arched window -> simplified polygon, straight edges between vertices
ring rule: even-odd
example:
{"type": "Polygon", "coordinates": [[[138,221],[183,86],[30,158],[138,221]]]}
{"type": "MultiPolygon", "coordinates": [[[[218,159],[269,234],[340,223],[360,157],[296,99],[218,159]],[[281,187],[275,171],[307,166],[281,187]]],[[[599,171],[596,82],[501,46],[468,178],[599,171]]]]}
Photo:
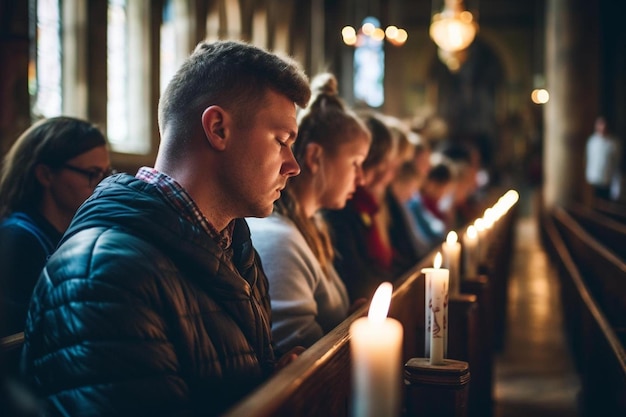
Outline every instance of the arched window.
{"type": "Polygon", "coordinates": [[[33,118],[52,117],[62,114],[63,109],[62,94],[62,42],[60,29],[61,25],[61,10],[59,0],[32,0],[31,9],[36,16],[33,20],[35,22],[36,44],[29,65],[29,91],[31,95],[32,109],[33,118]]]}
{"type": "Polygon", "coordinates": [[[354,85],[355,99],[365,103],[371,107],[380,107],[384,102],[384,61],[383,38],[379,38],[373,35],[368,28],[380,28],[380,22],[375,17],[368,17],[364,19],[362,27],[359,31],[354,54],[354,85]]]}
{"type": "Polygon", "coordinates": [[[151,151],[150,128],[152,121],[150,111],[146,111],[151,103],[151,79],[154,75],[151,56],[153,46],[150,39],[150,18],[152,2],[144,2],[124,0],[108,0],[107,55],[107,133],[112,149],[117,152],[135,154],[147,154],[151,151]]]}

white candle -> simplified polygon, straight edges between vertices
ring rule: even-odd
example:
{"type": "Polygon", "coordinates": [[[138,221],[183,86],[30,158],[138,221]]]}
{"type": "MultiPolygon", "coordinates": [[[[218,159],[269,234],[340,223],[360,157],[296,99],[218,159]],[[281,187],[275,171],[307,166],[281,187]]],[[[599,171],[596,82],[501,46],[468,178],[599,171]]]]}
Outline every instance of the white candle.
{"type": "Polygon", "coordinates": [[[476,251],[477,255],[477,265],[484,261],[487,249],[486,233],[485,222],[483,218],[477,218],[474,222],[474,226],[477,232],[477,247],[476,251]]]}
{"type": "Polygon", "coordinates": [[[474,225],[469,225],[464,235],[462,253],[463,251],[464,271],[464,276],[467,278],[476,276],[478,271],[477,268],[477,258],[478,236],[477,231],[474,225]]]}
{"type": "Polygon", "coordinates": [[[449,270],[445,268],[441,268],[442,257],[439,251],[435,257],[433,268],[423,268],[422,271],[425,275],[425,312],[426,316],[425,355],[430,358],[430,363],[435,365],[443,363],[443,359],[447,354],[447,333],[448,311],[448,296],[449,270]]]}
{"type": "Polygon", "coordinates": [[[380,285],[375,293],[370,306],[368,317],[363,317],[356,320],[351,324],[350,329],[352,364],[352,417],[398,416],[400,408],[403,328],[400,321],[387,317],[392,291],[392,283],[386,282],[380,285]]]}
{"type": "Polygon", "coordinates": [[[442,244],[442,248],[444,261],[444,267],[449,270],[449,293],[455,295],[460,293],[460,260],[461,246],[458,240],[458,234],[454,231],[450,231],[447,236],[446,241],[442,244]]]}

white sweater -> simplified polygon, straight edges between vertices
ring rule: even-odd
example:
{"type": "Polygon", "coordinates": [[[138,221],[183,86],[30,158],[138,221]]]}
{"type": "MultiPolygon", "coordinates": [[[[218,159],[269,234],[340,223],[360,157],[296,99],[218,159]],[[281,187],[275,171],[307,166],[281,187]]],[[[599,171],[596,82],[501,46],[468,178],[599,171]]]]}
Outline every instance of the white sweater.
{"type": "Polygon", "coordinates": [[[309,347],[347,317],[349,306],[349,298],[345,286],[332,266],[327,277],[304,238],[293,222],[284,216],[275,213],[267,218],[248,218],[253,245],[258,252],[265,272],[269,281],[272,313],[272,333],[278,351],[285,352],[295,346],[309,347]]]}

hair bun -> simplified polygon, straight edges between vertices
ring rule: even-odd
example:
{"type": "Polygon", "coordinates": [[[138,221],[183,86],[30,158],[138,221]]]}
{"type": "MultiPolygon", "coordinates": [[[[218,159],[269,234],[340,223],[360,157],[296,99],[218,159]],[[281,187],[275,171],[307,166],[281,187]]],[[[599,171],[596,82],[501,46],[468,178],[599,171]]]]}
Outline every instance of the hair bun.
{"type": "Polygon", "coordinates": [[[311,88],[313,96],[317,96],[321,94],[334,95],[338,95],[338,85],[336,77],[331,73],[325,72],[327,73],[321,73],[315,76],[311,81],[311,88]]]}

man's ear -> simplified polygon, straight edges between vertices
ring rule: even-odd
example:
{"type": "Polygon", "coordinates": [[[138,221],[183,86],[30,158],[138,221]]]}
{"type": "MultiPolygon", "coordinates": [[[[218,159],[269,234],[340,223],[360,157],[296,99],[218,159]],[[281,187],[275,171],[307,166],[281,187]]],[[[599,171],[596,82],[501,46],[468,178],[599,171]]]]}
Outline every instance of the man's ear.
{"type": "Polygon", "coordinates": [[[316,143],[310,143],[306,145],[304,160],[304,165],[308,168],[311,173],[316,173],[320,169],[323,150],[322,146],[316,143]]]}
{"type": "Polygon", "coordinates": [[[208,142],[209,142],[210,146],[217,150],[221,151],[225,149],[229,131],[228,128],[231,120],[229,114],[224,109],[217,105],[213,105],[205,109],[202,115],[202,127],[208,142]]]}
{"type": "Polygon", "coordinates": [[[48,188],[51,184],[53,175],[51,169],[47,165],[43,164],[37,164],[34,169],[34,173],[37,180],[44,188],[48,188]]]}

